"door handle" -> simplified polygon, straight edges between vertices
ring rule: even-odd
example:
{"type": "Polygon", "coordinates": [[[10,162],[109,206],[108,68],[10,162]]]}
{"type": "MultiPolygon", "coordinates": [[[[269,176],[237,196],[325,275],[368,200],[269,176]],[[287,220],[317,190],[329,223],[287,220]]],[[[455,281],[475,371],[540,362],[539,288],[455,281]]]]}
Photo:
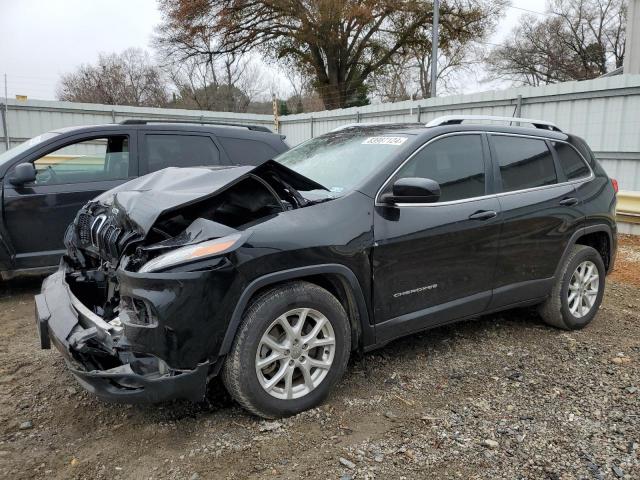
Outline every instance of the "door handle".
{"type": "Polygon", "coordinates": [[[560,205],[565,206],[573,206],[579,203],[579,201],[577,198],[573,197],[568,197],[570,198],[565,198],[559,202],[560,205]]]}
{"type": "Polygon", "coordinates": [[[481,210],[471,214],[468,218],[471,220],[482,220],[480,221],[488,220],[497,216],[497,212],[492,210],[481,210]]]}

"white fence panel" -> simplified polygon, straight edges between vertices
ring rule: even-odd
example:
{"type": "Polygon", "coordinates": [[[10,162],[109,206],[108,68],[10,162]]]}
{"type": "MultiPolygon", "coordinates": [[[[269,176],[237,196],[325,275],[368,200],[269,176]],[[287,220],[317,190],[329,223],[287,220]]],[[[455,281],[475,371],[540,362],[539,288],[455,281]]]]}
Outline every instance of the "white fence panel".
{"type": "MultiPolygon", "coordinates": [[[[562,129],[585,138],[611,176],[616,177],[622,189],[640,191],[640,75],[622,75],[581,82],[570,82],[540,87],[527,87],[465,95],[457,95],[432,99],[372,105],[344,109],[285,116],[280,119],[280,132],[287,136],[287,142],[292,146],[346,124],[357,122],[426,122],[438,116],[453,114],[473,114],[512,116],[519,111],[521,117],[539,118],[555,122],[562,129]]],[[[3,112],[0,133],[0,152],[5,150],[4,127],[8,127],[11,146],[46,131],[70,126],[119,122],[126,119],[190,120],[262,125],[273,130],[273,119],[271,115],[115,106],[43,101],[20,102],[10,99],[6,125],[3,112]]]]}

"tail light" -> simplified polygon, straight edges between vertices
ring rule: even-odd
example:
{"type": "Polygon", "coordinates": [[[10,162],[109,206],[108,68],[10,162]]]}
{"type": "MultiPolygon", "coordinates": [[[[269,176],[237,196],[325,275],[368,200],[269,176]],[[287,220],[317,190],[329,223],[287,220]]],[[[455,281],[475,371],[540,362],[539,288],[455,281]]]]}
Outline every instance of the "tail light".
{"type": "Polygon", "coordinates": [[[615,179],[611,179],[611,182],[615,192],[617,194],[619,190],[618,181],[615,179]]]}

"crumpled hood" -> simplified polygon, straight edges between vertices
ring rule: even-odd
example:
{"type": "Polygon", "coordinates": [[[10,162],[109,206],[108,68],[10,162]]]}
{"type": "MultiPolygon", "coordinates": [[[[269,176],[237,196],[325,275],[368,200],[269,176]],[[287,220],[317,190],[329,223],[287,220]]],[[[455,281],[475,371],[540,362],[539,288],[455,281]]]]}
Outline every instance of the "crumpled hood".
{"type": "Polygon", "coordinates": [[[251,175],[266,176],[274,176],[295,189],[304,191],[322,189],[327,189],[323,186],[272,160],[257,166],[201,167],[183,168],[171,167],[143,176],[119,186],[100,195],[94,201],[111,206],[113,216],[126,216],[128,221],[135,225],[140,232],[146,235],[159,217],[165,213],[211,197],[251,175]]]}

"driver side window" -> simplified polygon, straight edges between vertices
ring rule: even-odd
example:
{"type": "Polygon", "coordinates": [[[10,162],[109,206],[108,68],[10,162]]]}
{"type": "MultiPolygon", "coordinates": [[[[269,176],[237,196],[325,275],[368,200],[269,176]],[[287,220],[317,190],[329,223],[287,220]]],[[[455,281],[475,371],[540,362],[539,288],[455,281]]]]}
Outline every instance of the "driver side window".
{"type": "Polygon", "coordinates": [[[438,201],[444,202],[476,197],[485,195],[485,169],[481,135],[475,134],[465,134],[446,137],[434,141],[421,150],[400,169],[395,179],[414,177],[426,178],[434,180],[440,185],[441,195],[438,201]]]}
{"type": "Polygon", "coordinates": [[[34,166],[36,170],[36,178],[35,185],[52,185],[127,179],[129,175],[129,141],[127,135],[116,135],[106,137],[87,140],[68,145],[45,155],[34,161],[34,166]]]}

